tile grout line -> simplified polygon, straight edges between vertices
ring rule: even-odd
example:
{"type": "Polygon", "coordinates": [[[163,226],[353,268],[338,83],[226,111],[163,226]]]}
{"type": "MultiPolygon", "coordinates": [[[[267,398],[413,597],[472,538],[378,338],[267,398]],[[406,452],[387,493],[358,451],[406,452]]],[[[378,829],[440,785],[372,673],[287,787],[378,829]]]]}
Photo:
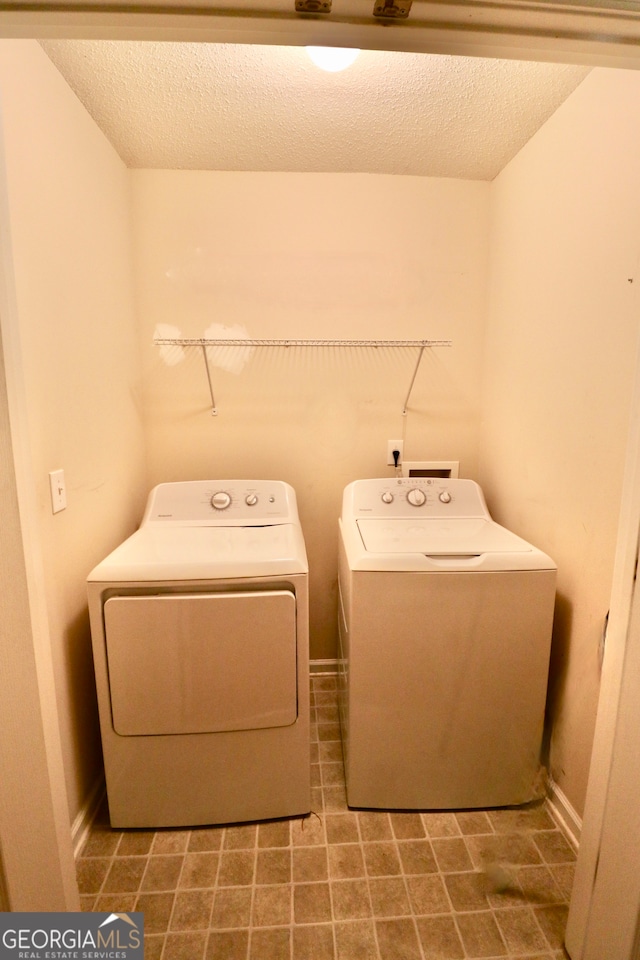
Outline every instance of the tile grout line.
{"type": "MultiPolygon", "coordinates": [[[[397,835],[392,815],[390,818],[391,831],[394,839],[401,870],[401,874],[410,912],[409,916],[413,923],[413,927],[421,958],[424,958],[424,949],[412,900],[408,880],[408,876],[401,854],[401,849],[399,845],[399,838],[397,835]]],[[[424,831],[424,836],[426,841],[429,845],[429,849],[435,861],[435,857],[426,826],[421,815],[420,822],[424,831]]]]}
{"type": "Polygon", "coordinates": [[[252,950],[252,944],[254,928],[254,909],[256,900],[257,872],[257,853],[258,847],[259,825],[256,829],[253,849],[254,853],[254,857],[252,873],[251,892],[249,907],[249,912],[247,950],[247,954],[250,959],[252,950]]]}
{"type": "MultiPolygon", "coordinates": [[[[164,932],[164,940],[161,953],[161,957],[163,957],[166,951],[173,918],[176,907],[178,890],[177,885],[173,892],[173,901],[167,922],[167,926],[164,932]]],[[[150,855],[155,844],[158,834],[156,832],[150,848],[150,855]]],[[[139,891],[138,898],[139,898],[141,891],[139,891]]]]}
{"type": "Polygon", "coordinates": [[[359,839],[359,843],[363,862],[363,868],[365,872],[369,908],[371,912],[371,921],[373,932],[374,940],[378,958],[381,956],[380,947],[378,936],[375,913],[373,905],[373,899],[371,893],[371,879],[365,855],[364,838],[363,840],[360,818],[356,812],[356,821],[359,839]]]}
{"type": "MultiPolygon", "coordinates": [[[[221,853],[224,841],[224,829],[220,839],[220,846],[217,852],[218,857],[213,884],[213,893],[209,918],[209,924],[205,944],[205,956],[208,954],[210,942],[212,938],[213,928],[213,914],[218,888],[218,882],[221,868],[222,858],[221,853]]],[[[187,845],[187,853],[188,855],[191,838],[193,837],[193,831],[191,831],[189,841],[187,845]]],[[[162,954],[164,956],[166,944],[166,939],[162,954]]]]}

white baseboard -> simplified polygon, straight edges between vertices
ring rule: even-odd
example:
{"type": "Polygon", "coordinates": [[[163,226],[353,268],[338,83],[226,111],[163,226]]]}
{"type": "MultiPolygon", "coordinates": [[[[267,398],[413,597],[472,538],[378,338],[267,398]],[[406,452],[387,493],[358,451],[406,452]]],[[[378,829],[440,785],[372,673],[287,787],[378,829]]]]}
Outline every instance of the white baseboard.
{"type": "Polygon", "coordinates": [[[547,804],[553,817],[571,845],[577,851],[580,839],[582,824],[582,820],[564,793],[553,780],[549,779],[549,794],[547,798],[547,804]]]}
{"type": "Polygon", "coordinates": [[[334,659],[328,659],[324,660],[310,660],[310,675],[327,674],[337,674],[338,670],[338,662],[334,659]]]}
{"type": "Polygon", "coordinates": [[[99,807],[103,799],[106,789],[104,776],[100,775],[88,797],[87,801],[78,813],[72,825],[71,831],[74,857],[78,857],[83,847],[99,807]]]}

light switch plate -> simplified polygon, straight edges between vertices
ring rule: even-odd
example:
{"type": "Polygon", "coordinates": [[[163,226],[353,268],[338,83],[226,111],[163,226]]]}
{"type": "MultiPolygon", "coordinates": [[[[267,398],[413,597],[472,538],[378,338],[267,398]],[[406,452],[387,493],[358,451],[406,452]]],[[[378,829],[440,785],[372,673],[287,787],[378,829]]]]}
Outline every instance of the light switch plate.
{"type": "Polygon", "coordinates": [[[65,479],[63,470],[59,469],[49,473],[50,489],[51,495],[52,511],[54,514],[66,509],[67,504],[65,479]]]}

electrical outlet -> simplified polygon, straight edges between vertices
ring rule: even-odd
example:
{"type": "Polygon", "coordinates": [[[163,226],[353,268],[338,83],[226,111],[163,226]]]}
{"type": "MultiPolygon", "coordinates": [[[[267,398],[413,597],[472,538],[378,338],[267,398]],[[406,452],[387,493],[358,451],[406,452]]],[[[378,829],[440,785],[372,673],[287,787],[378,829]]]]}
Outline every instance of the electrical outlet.
{"type": "Polygon", "coordinates": [[[60,469],[49,473],[50,489],[51,495],[52,511],[54,514],[65,509],[67,505],[66,496],[66,490],[64,474],[64,470],[60,469]]]}
{"type": "Polygon", "coordinates": [[[398,464],[399,466],[402,462],[403,456],[403,439],[387,440],[387,464],[395,467],[394,451],[399,451],[398,464]]]}

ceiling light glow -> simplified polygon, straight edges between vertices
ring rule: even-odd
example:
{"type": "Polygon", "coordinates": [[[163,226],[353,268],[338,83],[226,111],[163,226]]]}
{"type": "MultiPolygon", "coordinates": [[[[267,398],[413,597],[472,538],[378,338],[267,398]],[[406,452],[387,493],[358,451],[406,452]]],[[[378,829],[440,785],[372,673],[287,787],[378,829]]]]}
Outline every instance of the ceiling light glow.
{"type": "Polygon", "coordinates": [[[309,56],[315,65],[328,72],[338,72],[347,68],[353,63],[361,50],[354,48],[340,48],[317,46],[307,46],[306,50],[309,56]]]}

